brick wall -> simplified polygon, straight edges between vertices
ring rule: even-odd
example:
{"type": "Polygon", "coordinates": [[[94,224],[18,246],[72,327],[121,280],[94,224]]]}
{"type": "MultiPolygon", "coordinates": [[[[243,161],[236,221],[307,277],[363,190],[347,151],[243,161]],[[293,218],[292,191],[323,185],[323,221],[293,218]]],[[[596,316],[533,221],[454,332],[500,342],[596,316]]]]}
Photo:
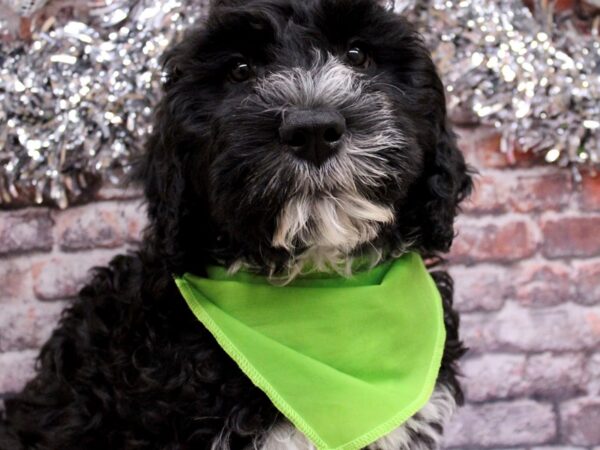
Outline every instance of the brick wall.
{"type": "MultiPolygon", "coordinates": [[[[462,129],[462,147],[470,163],[480,171],[477,191],[458,223],[459,234],[452,255],[452,271],[457,283],[457,304],[463,315],[463,335],[471,350],[463,364],[468,402],[447,434],[447,447],[461,449],[600,450],[600,179],[586,178],[580,191],[570,184],[570,176],[565,170],[533,165],[530,159],[520,157],[513,168],[498,150],[498,137],[487,129],[462,129]]],[[[53,329],[60,311],[76,293],[90,267],[106,263],[112,255],[134,246],[145,218],[136,192],[104,189],[94,204],[59,211],[40,208],[0,212],[0,397],[20,389],[32,372],[37,349],[53,329]]]]}
{"type": "Polygon", "coordinates": [[[508,448],[544,450],[600,449],[600,178],[586,177],[580,189],[572,185],[569,173],[564,169],[535,165],[531,158],[518,157],[515,165],[510,168],[506,157],[498,151],[499,137],[488,129],[463,129],[461,133],[462,148],[469,162],[480,171],[476,193],[465,207],[458,224],[459,235],[453,248],[451,269],[457,284],[457,306],[462,311],[463,336],[471,350],[463,363],[467,401],[447,436],[447,446],[457,448],[508,448]]]}

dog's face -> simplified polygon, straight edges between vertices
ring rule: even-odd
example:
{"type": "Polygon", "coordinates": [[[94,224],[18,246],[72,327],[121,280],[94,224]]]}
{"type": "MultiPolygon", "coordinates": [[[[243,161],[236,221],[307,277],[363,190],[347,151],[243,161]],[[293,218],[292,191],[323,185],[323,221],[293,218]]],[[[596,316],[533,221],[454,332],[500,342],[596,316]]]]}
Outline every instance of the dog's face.
{"type": "Polygon", "coordinates": [[[418,35],[408,23],[373,0],[227,0],[214,2],[207,22],[183,38],[165,57],[167,80],[143,172],[152,223],[149,233],[177,270],[190,270],[193,258],[230,264],[240,260],[267,270],[280,270],[312,254],[334,265],[350,256],[373,248],[379,256],[412,248],[427,252],[447,251],[453,236],[452,224],[457,205],[471,187],[463,160],[447,128],[443,88],[431,60],[418,35]]]}

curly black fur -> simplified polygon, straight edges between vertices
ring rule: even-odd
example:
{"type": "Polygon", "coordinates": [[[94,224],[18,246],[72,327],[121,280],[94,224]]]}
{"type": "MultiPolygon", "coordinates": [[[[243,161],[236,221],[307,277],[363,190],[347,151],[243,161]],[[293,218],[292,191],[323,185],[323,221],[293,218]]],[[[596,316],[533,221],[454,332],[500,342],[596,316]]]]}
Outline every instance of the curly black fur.
{"type": "MultiPolygon", "coordinates": [[[[260,196],[266,180],[249,177],[265,160],[278,116],[242,108],[242,100],[252,93],[252,83],[232,84],[227,76],[233,58],[242,55],[253,63],[258,79],[270,71],[311,64],[311,47],[341,56],[351,40],[367,47],[373,62],[362,74],[372,81],[368,88],[386,95],[410,147],[386,150],[383,155],[387,169],[394,166],[399,173],[365,189],[365,196],[393,206],[397,220],[383,228],[371,245],[386,250],[410,248],[430,258],[448,250],[454,237],[453,224],[459,203],[470,191],[472,181],[447,123],[443,86],[419,35],[406,20],[388,12],[373,0],[232,0],[215,2],[206,23],[191,32],[164,57],[169,77],[139,174],[144,185],[150,222],[141,248],[134,254],[116,257],[108,267],[96,269],[92,281],[82,290],[41,352],[36,377],[18,394],[6,401],[6,413],[0,424],[0,450],[139,449],[208,449],[218,435],[225,436],[232,449],[243,449],[257,440],[281,417],[264,394],[248,380],[189,311],[172,281],[172,273],[203,273],[205,264],[216,261],[227,264],[241,259],[260,269],[282,268],[295,252],[271,245],[279,210],[290,195],[285,186],[266,198],[260,196]]],[[[458,317],[452,307],[452,280],[445,272],[433,272],[444,301],[448,339],[439,380],[461,397],[454,364],[464,351],[458,336],[458,317]]]]}

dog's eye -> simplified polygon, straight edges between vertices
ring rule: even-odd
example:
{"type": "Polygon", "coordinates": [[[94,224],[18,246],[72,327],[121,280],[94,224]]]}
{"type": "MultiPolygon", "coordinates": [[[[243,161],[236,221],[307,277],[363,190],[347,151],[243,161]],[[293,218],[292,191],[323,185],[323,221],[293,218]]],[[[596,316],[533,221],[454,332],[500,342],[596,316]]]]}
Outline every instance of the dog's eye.
{"type": "Polygon", "coordinates": [[[243,82],[249,80],[253,75],[253,70],[251,66],[247,61],[243,60],[237,60],[233,65],[230,71],[229,75],[231,80],[235,82],[243,82]]]}
{"type": "Polygon", "coordinates": [[[361,47],[357,46],[352,46],[348,51],[346,56],[349,63],[354,66],[359,67],[367,67],[369,63],[369,58],[367,54],[361,47]]]}

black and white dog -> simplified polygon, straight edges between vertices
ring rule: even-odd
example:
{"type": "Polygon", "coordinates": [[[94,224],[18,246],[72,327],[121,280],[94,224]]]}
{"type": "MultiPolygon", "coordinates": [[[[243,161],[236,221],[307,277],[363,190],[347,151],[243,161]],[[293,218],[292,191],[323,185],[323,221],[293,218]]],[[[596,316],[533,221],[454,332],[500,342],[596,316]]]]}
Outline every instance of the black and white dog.
{"type": "MultiPolygon", "coordinates": [[[[140,249],[134,254],[116,257],[108,267],[96,269],[93,279],[81,292],[42,351],[37,375],[20,394],[9,400],[0,427],[1,450],[138,449],[312,449],[307,440],[284,420],[262,391],[254,386],[195,318],[173,284],[172,274],[201,273],[209,262],[291,279],[308,263],[348,275],[353,257],[371,258],[374,263],[416,250],[431,261],[449,249],[454,236],[453,223],[459,204],[472,188],[469,173],[446,120],[444,89],[429,54],[415,28],[374,0],[214,0],[208,19],[165,55],[166,87],[139,175],[145,187],[150,222],[140,249]]],[[[436,449],[445,424],[462,398],[454,364],[464,351],[458,337],[458,318],[452,307],[452,282],[445,272],[432,272],[444,300],[447,343],[437,387],[429,403],[401,427],[368,448],[404,450],[436,449]]]]}

